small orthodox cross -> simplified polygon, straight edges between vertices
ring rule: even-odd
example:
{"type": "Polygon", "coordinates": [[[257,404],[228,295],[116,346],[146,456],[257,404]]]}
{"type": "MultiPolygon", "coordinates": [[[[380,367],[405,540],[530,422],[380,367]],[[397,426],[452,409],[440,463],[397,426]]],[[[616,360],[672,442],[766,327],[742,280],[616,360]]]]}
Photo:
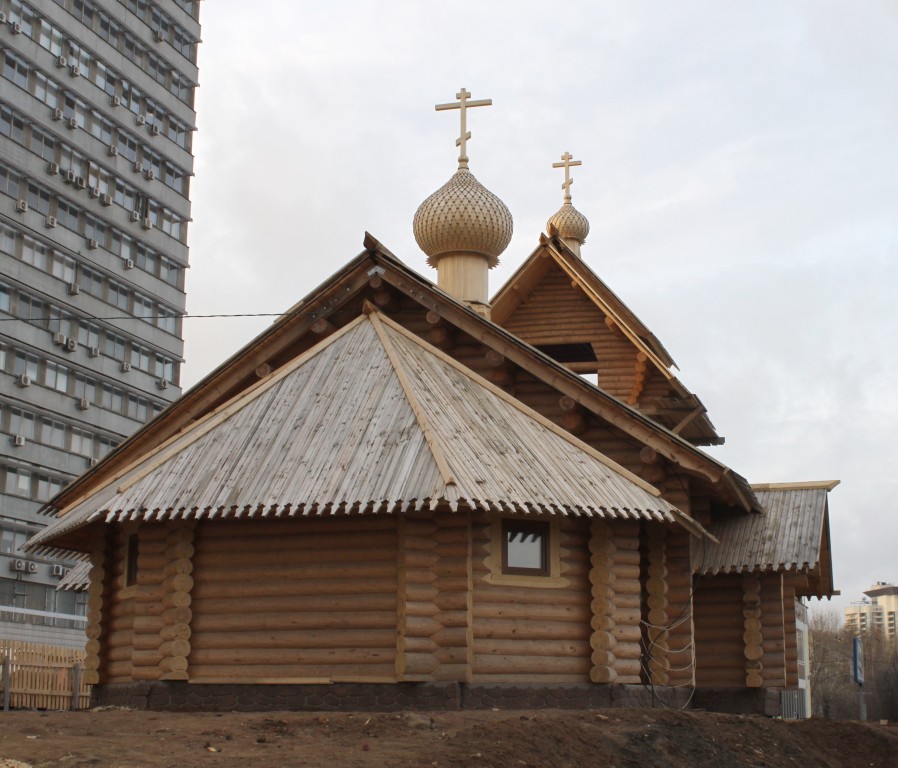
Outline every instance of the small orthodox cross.
{"type": "Polygon", "coordinates": [[[466,148],[467,140],[471,138],[471,133],[466,128],[466,109],[473,107],[488,106],[492,105],[492,99],[486,99],[469,101],[470,94],[463,86],[460,92],[455,95],[459,102],[434,105],[437,112],[452,109],[459,109],[461,126],[459,138],[456,141],[456,145],[460,147],[459,164],[459,168],[468,168],[468,158],[466,152],[466,148]]]}
{"type": "Polygon", "coordinates": [[[572,155],[566,151],[561,157],[562,162],[553,163],[552,168],[564,168],[565,172],[565,181],[562,186],[564,193],[564,203],[570,203],[572,199],[570,189],[573,181],[570,177],[570,167],[582,165],[582,161],[573,161],[572,155]]]}

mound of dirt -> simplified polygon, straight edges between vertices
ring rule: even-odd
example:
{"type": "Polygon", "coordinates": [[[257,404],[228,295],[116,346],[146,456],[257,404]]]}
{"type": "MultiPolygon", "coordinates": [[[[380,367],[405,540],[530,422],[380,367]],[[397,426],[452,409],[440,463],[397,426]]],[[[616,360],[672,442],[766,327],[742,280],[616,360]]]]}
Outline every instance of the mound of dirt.
{"type": "Polygon", "coordinates": [[[888,768],[898,765],[898,726],[842,721],[779,721],[761,717],[651,709],[616,709],[599,711],[505,711],[432,713],[167,713],[112,710],[83,712],[0,712],[0,768],[67,768],[222,767],[282,768],[286,766],[356,767],[427,766],[437,767],[468,766],[487,768],[598,766],[605,768],[781,768],[789,765],[840,768],[858,766],[888,768]]]}

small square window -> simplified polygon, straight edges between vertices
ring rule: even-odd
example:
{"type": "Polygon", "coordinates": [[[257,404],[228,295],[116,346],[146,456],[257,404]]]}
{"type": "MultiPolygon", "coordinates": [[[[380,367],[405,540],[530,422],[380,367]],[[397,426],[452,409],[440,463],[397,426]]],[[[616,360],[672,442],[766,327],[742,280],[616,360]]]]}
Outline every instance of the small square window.
{"type": "Polygon", "coordinates": [[[550,575],[549,551],[549,540],[550,528],[549,523],[511,519],[502,519],[502,574],[531,575],[550,575]]]}
{"type": "Polygon", "coordinates": [[[125,582],[125,587],[129,587],[137,584],[138,564],[138,552],[139,546],[137,533],[128,534],[126,541],[125,582]]]}

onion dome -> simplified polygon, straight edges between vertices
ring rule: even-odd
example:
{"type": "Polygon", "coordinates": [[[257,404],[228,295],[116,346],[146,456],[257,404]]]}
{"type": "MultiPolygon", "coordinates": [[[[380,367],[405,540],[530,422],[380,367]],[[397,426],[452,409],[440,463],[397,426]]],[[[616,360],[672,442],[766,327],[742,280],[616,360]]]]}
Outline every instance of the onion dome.
{"type": "Polygon", "coordinates": [[[428,264],[435,267],[444,253],[473,253],[486,257],[489,268],[496,266],[499,256],[509,244],[513,231],[513,220],[509,209],[499,198],[484,187],[466,167],[461,167],[448,181],[421,204],[414,215],[413,228],[415,239],[426,255],[428,264]]]}
{"type": "Polygon", "coordinates": [[[550,232],[554,229],[560,237],[568,242],[574,252],[579,256],[579,246],[583,244],[589,232],[589,223],[585,216],[575,209],[572,204],[571,189],[573,182],[570,176],[570,167],[583,165],[581,161],[575,161],[569,152],[565,152],[561,157],[561,162],[553,163],[553,168],[564,169],[565,175],[565,180],[562,186],[564,193],[564,201],[562,207],[547,221],[547,227],[550,232]]]}
{"type": "Polygon", "coordinates": [[[565,202],[561,208],[548,220],[547,227],[554,227],[560,237],[567,240],[574,240],[582,245],[585,241],[590,229],[588,219],[569,202],[565,202]]]}

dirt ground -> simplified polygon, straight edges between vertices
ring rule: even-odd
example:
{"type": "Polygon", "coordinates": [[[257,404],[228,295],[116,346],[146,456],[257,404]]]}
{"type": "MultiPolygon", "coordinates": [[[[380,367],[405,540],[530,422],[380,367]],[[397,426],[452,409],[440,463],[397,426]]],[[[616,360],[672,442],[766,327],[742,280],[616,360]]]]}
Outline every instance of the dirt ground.
{"type": "Polygon", "coordinates": [[[71,713],[18,711],[0,714],[0,768],[47,768],[242,767],[251,768],[318,767],[465,766],[507,768],[522,766],[601,766],[605,768],[702,768],[809,766],[815,767],[898,766],[898,725],[821,721],[788,722],[757,717],[651,709],[618,709],[599,711],[500,711],[421,714],[415,713],[166,713],[113,710],[71,713]]]}

